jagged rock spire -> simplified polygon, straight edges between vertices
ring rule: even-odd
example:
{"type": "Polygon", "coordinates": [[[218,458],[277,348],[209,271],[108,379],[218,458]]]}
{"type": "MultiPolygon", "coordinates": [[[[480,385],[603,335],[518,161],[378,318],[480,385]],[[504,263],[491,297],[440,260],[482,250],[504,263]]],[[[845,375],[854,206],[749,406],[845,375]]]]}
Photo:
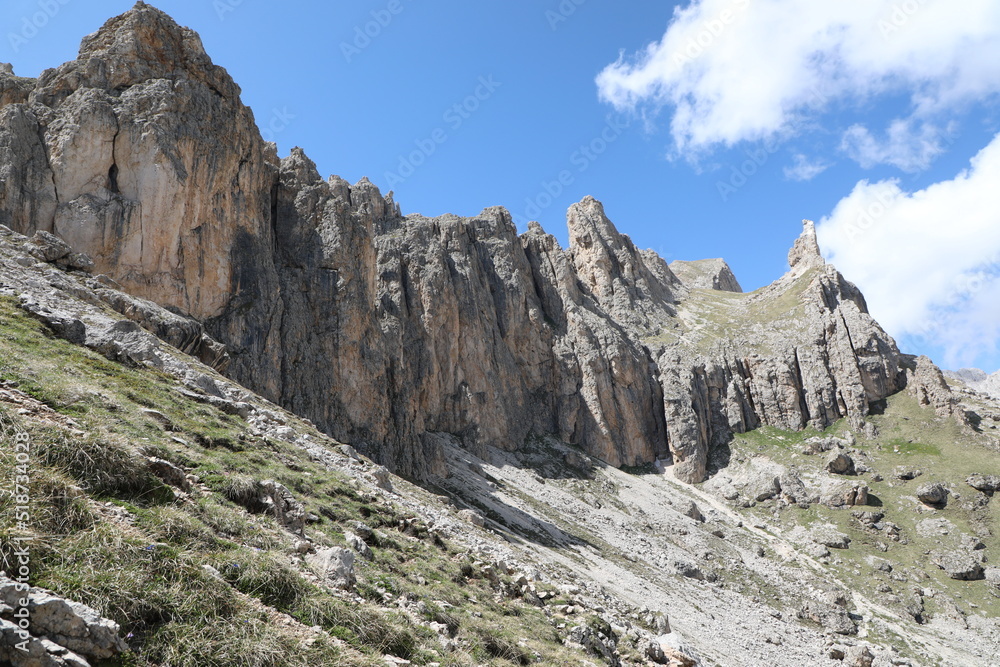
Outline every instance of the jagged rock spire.
{"type": "Polygon", "coordinates": [[[788,255],[788,262],[794,273],[801,273],[811,268],[822,266],[826,263],[821,254],[816,234],[814,222],[810,220],[803,220],[803,232],[794,244],[788,255]]]}

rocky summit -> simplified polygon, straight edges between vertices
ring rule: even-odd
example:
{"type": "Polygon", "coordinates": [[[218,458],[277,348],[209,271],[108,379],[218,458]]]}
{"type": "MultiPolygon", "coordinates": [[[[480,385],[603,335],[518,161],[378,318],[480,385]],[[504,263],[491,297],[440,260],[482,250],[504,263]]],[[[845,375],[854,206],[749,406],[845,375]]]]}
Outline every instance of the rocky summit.
{"type": "Polygon", "coordinates": [[[747,294],[723,259],[667,262],[617,230],[599,200],[589,197],[569,208],[567,249],[535,222],[519,234],[507,209],[491,206],[475,217],[402,215],[400,205],[370,182],[323,177],[301,148],[282,158],[262,137],[235,81],[207,55],[197,34],[141,1],[82,40],[78,58],[27,80],[0,66],[0,325],[0,420],[5,471],[18,469],[14,441],[35,442],[36,526],[14,518],[14,494],[3,491],[1,658],[15,665],[597,664],[742,665],[989,665],[1000,646],[1000,575],[992,565],[999,470],[996,396],[964,385],[986,377],[946,376],[928,358],[904,354],[868,312],[861,291],[824,260],[810,220],[789,252],[786,275],[747,294]],[[18,544],[36,545],[23,601],[17,597],[18,544]],[[21,607],[36,615],[29,629],[17,626],[21,607]]]}

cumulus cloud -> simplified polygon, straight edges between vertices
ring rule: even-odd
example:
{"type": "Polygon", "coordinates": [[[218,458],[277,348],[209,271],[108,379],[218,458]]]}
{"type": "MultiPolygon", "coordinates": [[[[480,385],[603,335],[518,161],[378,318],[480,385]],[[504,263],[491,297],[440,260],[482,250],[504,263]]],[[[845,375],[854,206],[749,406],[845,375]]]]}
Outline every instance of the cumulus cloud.
{"type": "Polygon", "coordinates": [[[885,94],[908,94],[914,116],[923,118],[1000,91],[1000,4],[994,0],[839,0],[824,3],[813,0],[693,0],[688,6],[676,9],[662,39],[635,54],[624,54],[596,78],[601,98],[622,109],[671,107],[671,128],[677,151],[696,151],[798,131],[814,114],[839,101],[861,102],[885,94]]]}
{"type": "Polygon", "coordinates": [[[882,164],[895,166],[903,171],[912,173],[927,169],[931,163],[944,149],[941,132],[932,124],[923,123],[916,127],[916,123],[909,119],[897,119],[891,123],[884,139],[879,141],[864,125],[856,124],[850,127],[844,134],[840,149],[866,169],[882,164]]]}
{"type": "Polygon", "coordinates": [[[831,165],[823,160],[811,160],[803,154],[796,154],[793,158],[793,162],[791,166],[786,166],[783,170],[785,178],[794,181],[808,181],[813,179],[827,169],[831,165]]]}
{"type": "Polygon", "coordinates": [[[872,313],[892,335],[943,346],[946,366],[968,365],[980,354],[995,354],[1000,332],[1000,311],[996,305],[1000,296],[1000,188],[1000,134],[992,142],[972,159],[970,167],[951,179],[911,193],[902,189],[899,181],[861,182],[816,226],[820,243],[828,259],[865,293],[872,313]]]}

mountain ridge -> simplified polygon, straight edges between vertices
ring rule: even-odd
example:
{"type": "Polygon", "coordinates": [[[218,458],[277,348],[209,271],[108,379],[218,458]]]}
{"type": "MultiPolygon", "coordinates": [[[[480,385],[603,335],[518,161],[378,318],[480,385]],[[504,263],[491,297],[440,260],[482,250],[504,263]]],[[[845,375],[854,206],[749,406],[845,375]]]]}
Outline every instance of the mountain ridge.
{"type": "MultiPolygon", "coordinates": [[[[492,208],[473,218],[402,216],[398,205],[365,178],[353,186],[335,176],[325,182],[301,148],[279,161],[273,144],[264,143],[234,81],[208,58],[196,34],[143,2],[84,39],[78,59],[43,73],[26,94],[4,74],[2,88],[23,92],[0,110],[4,117],[0,148],[6,186],[0,200],[0,222],[21,233],[52,231],[130,292],[192,316],[229,349],[229,376],[296,412],[404,474],[419,478],[442,470],[434,433],[456,434],[470,447],[515,447],[530,435],[553,434],[615,465],[633,465],[671,456],[680,479],[703,480],[710,453],[737,433],[763,423],[799,428],[847,417],[860,426],[872,404],[905,387],[907,373],[894,342],[870,317],[859,291],[823,261],[808,224],[792,252],[790,275],[745,298],[761,318],[751,340],[729,340],[707,357],[669,335],[686,327],[676,315],[680,304],[698,301],[661,258],[639,250],[611,224],[600,203],[590,197],[569,209],[570,247],[563,249],[535,224],[519,236],[506,209],[492,208]],[[801,305],[812,323],[801,330],[782,329],[781,318],[801,305]],[[808,303],[782,297],[797,289],[808,303]],[[813,275],[815,285],[796,285],[813,275]]],[[[719,267],[721,287],[736,282],[719,267]]]]}

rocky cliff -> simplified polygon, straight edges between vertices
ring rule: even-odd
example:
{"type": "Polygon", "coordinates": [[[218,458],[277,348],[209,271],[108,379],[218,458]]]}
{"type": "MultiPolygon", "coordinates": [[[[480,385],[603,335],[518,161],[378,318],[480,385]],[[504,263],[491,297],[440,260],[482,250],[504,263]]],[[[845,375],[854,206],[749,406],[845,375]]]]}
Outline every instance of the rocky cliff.
{"type": "Polygon", "coordinates": [[[790,254],[790,272],[774,284],[746,295],[724,262],[668,264],[650,251],[641,251],[610,222],[600,202],[588,197],[568,211],[570,245],[565,249],[535,224],[519,235],[506,209],[490,207],[474,218],[402,216],[398,204],[365,179],[353,186],[334,175],[325,181],[301,149],[279,161],[274,145],[263,141],[236,83],[208,58],[196,34],[142,2],[83,40],[78,58],[29,81],[0,68],[0,222],[20,233],[51,232],[94,260],[93,272],[108,275],[131,294],[163,305],[211,334],[192,342],[192,352],[222,360],[213,338],[228,347],[228,375],[408,476],[443,474],[441,436],[456,436],[469,451],[516,450],[531,436],[552,435],[618,467],[673,458],[677,478],[694,483],[705,477],[713,451],[722,449],[733,435],[765,424],[797,429],[847,418],[860,429],[873,404],[905,387],[907,360],[868,313],[862,294],[821,257],[810,222],[790,254]]]}

